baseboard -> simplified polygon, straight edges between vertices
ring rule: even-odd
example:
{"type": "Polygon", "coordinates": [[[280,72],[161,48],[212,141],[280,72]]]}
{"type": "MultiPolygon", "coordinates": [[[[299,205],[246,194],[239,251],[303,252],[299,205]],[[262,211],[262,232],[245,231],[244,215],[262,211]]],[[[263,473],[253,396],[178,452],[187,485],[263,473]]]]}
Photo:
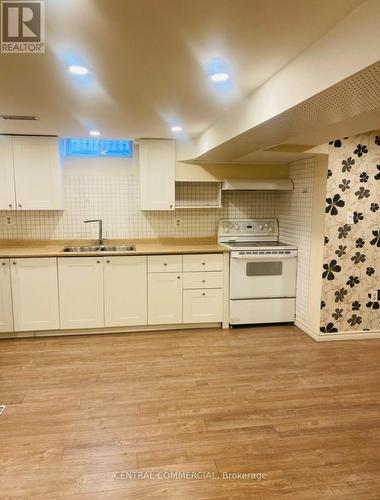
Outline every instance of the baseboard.
{"type": "Polygon", "coordinates": [[[359,331],[344,331],[337,333],[327,333],[317,332],[301,321],[295,320],[295,325],[312,338],[318,342],[333,341],[352,340],[375,339],[380,339],[380,330],[376,330],[366,331],[363,330],[359,331]]]}
{"type": "Polygon", "coordinates": [[[214,323],[205,323],[183,324],[155,325],[148,325],[128,327],[120,327],[102,328],[86,329],[64,330],[31,331],[29,332],[14,332],[0,333],[0,339],[13,339],[17,338],[42,337],[62,336],[83,335],[91,335],[123,333],[146,332],[150,332],[170,330],[203,329],[208,328],[221,328],[222,324],[219,322],[214,323]]]}

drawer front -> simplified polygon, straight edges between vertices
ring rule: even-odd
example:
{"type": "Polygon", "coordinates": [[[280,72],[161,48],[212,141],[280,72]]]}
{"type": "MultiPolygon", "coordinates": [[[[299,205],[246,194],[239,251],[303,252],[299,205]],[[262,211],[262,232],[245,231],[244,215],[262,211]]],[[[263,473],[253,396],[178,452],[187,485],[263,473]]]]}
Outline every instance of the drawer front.
{"type": "Polygon", "coordinates": [[[152,256],[148,256],[148,272],[152,273],[161,272],[159,273],[166,272],[182,272],[182,255],[154,255],[152,256]]]}
{"type": "Polygon", "coordinates": [[[184,272],[210,271],[223,271],[223,254],[192,254],[190,255],[183,255],[183,268],[184,272]]]}
{"type": "Polygon", "coordinates": [[[214,272],[206,272],[208,273],[200,272],[189,272],[183,274],[183,289],[207,289],[209,288],[214,289],[223,288],[223,272],[216,271],[214,272]]]}
{"type": "Polygon", "coordinates": [[[218,322],[222,322],[223,318],[223,290],[219,289],[210,289],[206,290],[183,290],[183,323],[197,323],[218,322]]]}

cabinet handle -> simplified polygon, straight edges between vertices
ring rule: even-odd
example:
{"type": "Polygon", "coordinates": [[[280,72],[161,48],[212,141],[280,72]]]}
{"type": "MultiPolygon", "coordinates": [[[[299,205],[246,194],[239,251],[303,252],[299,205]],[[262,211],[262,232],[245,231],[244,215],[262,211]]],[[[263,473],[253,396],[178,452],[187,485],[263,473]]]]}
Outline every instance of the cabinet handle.
{"type": "Polygon", "coordinates": [[[98,259],[97,264],[100,264],[100,261],[98,259]]]}
{"type": "Polygon", "coordinates": [[[12,262],[12,263],[15,267],[16,263],[16,262],[12,262]]]}
{"type": "Polygon", "coordinates": [[[201,294],[204,296],[207,294],[204,292],[201,294]]]}
{"type": "Polygon", "coordinates": [[[2,266],[6,266],[6,262],[2,262],[2,266]]]}
{"type": "Polygon", "coordinates": [[[167,266],[167,263],[164,263],[164,266],[167,266]]]}
{"type": "Polygon", "coordinates": [[[170,209],[174,208],[173,207],[173,205],[170,205],[170,209]]]}
{"type": "Polygon", "coordinates": [[[207,264],[204,262],[202,262],[203,267],[205,265],[207,264]]]}
{"type": "Polygon", "coordinates": [[[11,204],[9,204],[9,208],[12,208],[14,206],[11,204]]]}
{"type": "Polygon", "coordinates": [[[18,207],[21,208],[22,208],[22,204],[18,204],[18,207]]]}
{"type": "Polygon", "coordinates": [[[178,276],[177,275],[177,279],[180,279],[182,277],[178,276]]]}
{"type": "Polygon", "coordinates": [[[105,262],[109,264],[110,262],[110,260],[108,260],[105,262]]]}

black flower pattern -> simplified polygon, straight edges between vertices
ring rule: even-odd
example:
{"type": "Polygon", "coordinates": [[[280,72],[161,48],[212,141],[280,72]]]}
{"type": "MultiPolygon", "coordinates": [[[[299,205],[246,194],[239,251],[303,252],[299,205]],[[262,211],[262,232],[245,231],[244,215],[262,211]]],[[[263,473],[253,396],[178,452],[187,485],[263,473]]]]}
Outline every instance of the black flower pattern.
{"type": "Polygon", "coordinates": [[[356,264],[362,263],[366,261],[366,257],[365,254],[361,254],[360,252],[356,252],[355,254],[351,259],[355,265],[356,264]]]}
{"type": "Polygon", "coordinates": [[[328,169],[327,174],[327,178],[330,178],[332,175],[332,170],[330,169],[328,169]]]}
{"type": "Polygon", "coordinates": [[[370,194],[370,190],[365,188],[362,186],[361,186],[358,191],[355,192],[355,195],[359,198],[357,199],[369,198],[370,194]]]}
{"type": "Polygon", "coordinates": [[[380,165],[377,165],[377,168],[379,171],[375,176],[375,178],[374,176],[375,180],[380,180],[380,169],[380,165]]]}
{"type": "Polygon", "coordinates": [[[336,308],[334,313],[332,315],[333,318],[337,320],[343,317],[343,309],[340,309],[336,308]]]}
{"type": "Polygon", "coordinates": [[[351,226],[347,224],[344,224],[344,225],[338,228],[338,237],[339,239],[343,239],[347,238],[348,234],[351,230],[351,226]]]}
{"type": "Polygon", "coordinates": [[[362,155],[368,153],[368,149],[366,145],[358,144],[355,150],[354,149],[354,154],[355,154],[359,157],[364,156],[362,155]]]}
{"type": "Polygon", "coordinates": [[[375,274],[375,269],[372,267],[367,267],[366,270],[366,274],[369,276],[371,276],[375,274]]]}
{"type": "Polygon", "coordinates": [[[355,243],[356,248],[363,248],[365,244],[365,242],[362,238],[358,238],[355,243]]]}
{"type": "Polygon", "coordinates": [[[348,157],[347,159],[342,161],[342,172],[349,172],[351,171],[352,167],[355,163],[355,159],[351,158],[353,157],[348,157]]]}
{"type": "Polygon", "coordinates": [[[327,198],[326,201],[327,204],[326,209],[326,213],[330,213],[332,215],[336,215],[338,214],[338,210],[337,206],[341,208],[345,206],[345,202],[342,200],[340,195],[339,194],[335,194],[332,198],[327,198]]]}
{"type": "MultiPolygon", "coordinates": [[[[370,298],[369,302],[366,303],[366,307],[371,309],[376,310],[380,309],[380,303],[379,299],[375,300],[372,299],[371,294],[368,294],[369,299],[370,298]]],[[[379,295],[378,296],[379,298],[379,295]]]]}
{"type": "Polygon", "coordinates": [[[345,301],[344,300],[346,294],[347,295],[348,291],[343,288],[339,289],[340,290],[335,291],[335,301],[336,303],[345,301]]]}
{"type": "Polygon", "coordinates": [[[348,285],[352,288],[356,285],[360,283],[360,281],[358,277],[356,276],[350,276],[347,282],[345,283],[348,285]]]}
{"type": "Polygon", "coordinates": [[[350,189],[350,185],[351,181],[347,179],[342,179],[341,184],[339,184],[339,188],[340,188],[342,192],[346,192],[345,191],[350,189]]]}
{"type": "Polygon", "coordinates": [[[334,271],[336,273],[337,273],[341,271],[341,266],[337,264],[337,262],[334,258],[331,262],[323,265],[324,271],[322,275],[323,278],[328,280],[330,281],[335,279],[334,271]]]}
{"type": "Polygon", "coordinates": [[[358,222],[365,219],[362,212],[353,211],[353,218],[354,224],[360,223],[358,222]]]}
{"type": "Polygon", "coordinates": [[[338,331],[334,324],[330,322],[330,323],[327,324],[326,327],[322,327],[321,326],[320,331],[324,333],[329,333],[336,332],[338,331]]]}
{"type": "Polygon", "coordinates": [[[362,323],[362,319],[361,317],[356,315],[357,314],[353,314],[352,317],[347,320],[347,324],[348,322],[352,327],[356,325],[358,325],[362,323]]]}
{"type": "Polygon", "coordinates": [[[324,243],[326,246],[329,242],[329,239],[326,235],[324,239],[324,243]]]}
{"type": "Polygon", "coordinates": [[[371,232],[374,236],[374,239],[370,241],[370,244],[376,246],[376,247],[380,247],[380,230],[375,230],[371,232]]]}
{"type": "Polygon", "coordinates": [[[380,228],[378,216],[380,212],[380,199],[378,193],[380,177],[380,133],[376,132],[341,141],[340,147],[344,145],[344,150],[339,150],[330,145],[329,168],[327,183],[326,206],[326,244],[324,252],[322,295],[324,299],[321,304],[321,333],[334,332],[338,330],[369,331],[378,329],[380,314],[380,283],[377,278],[380,274],[378,268],[378,260],[380,244],[380,228]],[[345,211],[347,209],[352,215],[352,221],[350,216],[345,211]],[[344,221],[347,215],[348,221],[344,221]]]}
{"type": "Polygon", "coordinates": [[[330,141],[329,144],[335,146],[333,147],[340,148],[342,145],[341,140],[337,139],[339,140],[330,141]]]}
{"type": "Polygon", "coordinates": [[[338,249],[335,252],[335,253],[338,257],[342,257],[348,253],[346,252],[347,246],[339,245],[338,249]]]}
{"type": "Polygon", "coordinates": [[[363,172],[361,173],[359,178],[361,183],[365,183],[368,182],[369,176],[366,172],[363,172]]]}

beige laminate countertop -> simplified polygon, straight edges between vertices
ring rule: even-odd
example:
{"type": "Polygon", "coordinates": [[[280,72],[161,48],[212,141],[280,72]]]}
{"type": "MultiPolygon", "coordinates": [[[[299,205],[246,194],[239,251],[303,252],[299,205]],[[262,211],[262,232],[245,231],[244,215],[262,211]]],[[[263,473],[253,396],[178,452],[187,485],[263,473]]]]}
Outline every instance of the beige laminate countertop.
{"type": "Polygon", "coordinates": [[[135,244],[137,251],[123,252],[82,252],[78,253],[70,252],[62,252],[63,248],[67,246],[97,245],[96,240],[0,240],[0,258],[35,257],[68,257],[110,255],[128,255],[171,254],[217,253],[228,252],[228,249],[216,243],[215,239],[203,238],[170,238],[166,239],[153,239],[107,240],[105,244],[110,245],[135,244]]]}

